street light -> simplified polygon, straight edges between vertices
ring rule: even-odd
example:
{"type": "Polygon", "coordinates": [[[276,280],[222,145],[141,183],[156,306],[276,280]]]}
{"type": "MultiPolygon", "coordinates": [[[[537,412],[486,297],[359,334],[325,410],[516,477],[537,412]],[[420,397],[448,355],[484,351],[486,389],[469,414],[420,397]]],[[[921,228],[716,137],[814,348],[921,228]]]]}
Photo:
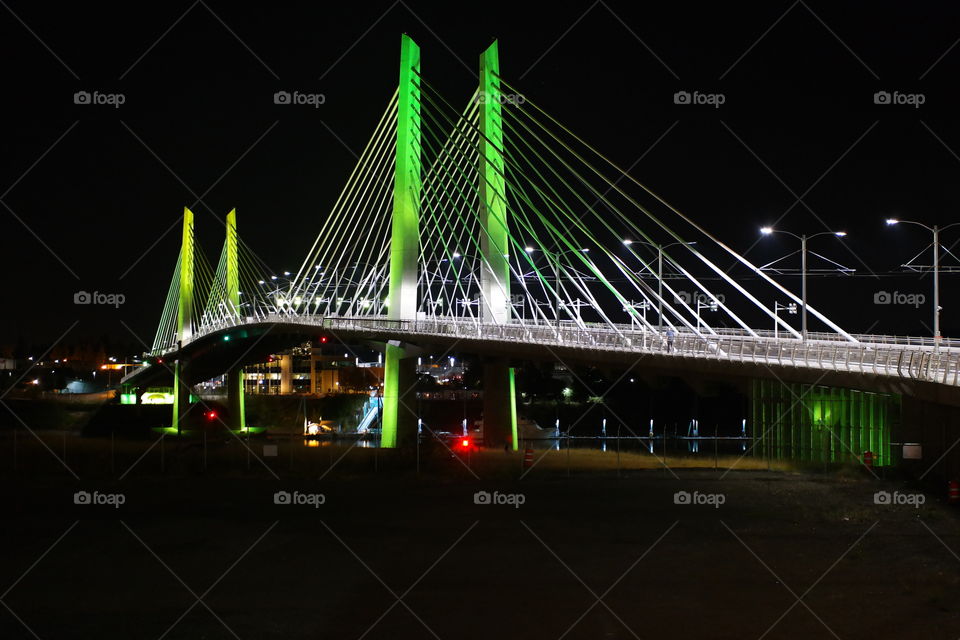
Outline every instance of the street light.
{"type": "Polygon", "coordinates": [[[700,313],[701,309],[707,309],[715,313],[718,309],[718,305],[716,301],[704,302],[699,297],[696,301],[697,316],[697,329],[699,332],[701,323],[700,313]]]}
{"type": "Polygon", "coordinates": [[[935,225],[931,227],[925,224],[919,222],[906,220],[900,220],[896,218],[889,218],[885,221],[887,226],[893,226],[901,223],[906,224],[913,224],[924,228],[933,234],[933,248],[934,296],[933,305],[934,309],[933,332],[935,346],[939,346],[940,334],[940,318],[939,291],[939,275],[940,235],[941,232],[960,223],[952,223],[946,226],[942,227],[935,225]]]}
{"type": "MultiPolygon", "coordinates": [[[[539,249],[546,257],[551,265],[554,277],[555,288],[554,303],[554,311],[558,329],[560,326],[560,308],[562,304],[560,300],[558,262],[561,256],[570,253],[589,253],[590,248],[583,248],[579,250],[573,249],[569,249],[555,253],[545,249],[539,249]]],[[[531,246],[525,247],[525,252],[529,255],[538,250],[531,246]]],[[[577,309],[579,314],[579,301],[578,299],[577,309]]]]}
{"type": "Polygon", "coordinates": [[[624,312],[627,312],[630,317],[631,323],[631,328],[635,323],[639,324],[636,319],[634,313],[631,313],[631,310],[641,309],[642,313],[643,323],[642,327],[644,331],[646,331],[645,327],[647,318],[646,316],[646,312],[650,307],[650,301],[646,299],[638,302],[631,300],[624,304],[622,308],[624,312]]]}
{"type": "Polygon", "coordinates": [[[814,234],[809,236],[805,234],[799,235],[788,231],[778,230],[766,225],[759,230],[764,235],[771,235],[777,233],[789,235],[801,241],[801,256],[802,264],[801,268],[802,286],[802,300],[801,304],[802,314],[802,339],[805,343],[808,335],[807,310],[807,246],[808,240],[824,235],[830,235],[841,238],[848,234],[844,231],[827,231],[814,234]]]}
{"type": "Polygon", "coordinates": [[[657,260],[658,266],[657,270],[658,290],[658,333],[662,333],[663,315],[663,253],[664,249],[677,245],[691,246],[697,244],[696,241],[686,242],[675,242],[662,245],[649,242],[625,239],[622,244],[629,246],[635,243],[643,244],[657,249],[657,260]]]}
{"type": "Polygon", "coordinates": [[[789,314],[793,315],[797,314],[798,309],[796,303],[789,303],[785,305],[775,301],[775,321],[774,325],[775,331],[775,339],[778,339],[779,322],[777,320],[779,311],[786,310],[789,314]]]}

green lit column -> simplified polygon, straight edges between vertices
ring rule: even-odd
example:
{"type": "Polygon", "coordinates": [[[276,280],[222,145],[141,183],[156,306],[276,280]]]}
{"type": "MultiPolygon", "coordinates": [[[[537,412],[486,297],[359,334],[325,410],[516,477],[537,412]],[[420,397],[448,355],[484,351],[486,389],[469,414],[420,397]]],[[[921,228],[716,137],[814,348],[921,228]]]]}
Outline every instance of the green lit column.
{"type": "MultiPolygon", "coordinates": [[[[226,270],[225,303],[229,313],[241,317],[240,309],[239,272],[239,241],[237,229],[236,210],[232,209],[228,214],[226,220],[226,270]]],[[[245,400],[243,367],[238,363],[227,372],[226,381],[227,388],[228,426],[232,429],[242,429],[246,428],[245,417],[245,400]]]]}
{"type": "Polygon", "coordinates": [[[519,446],[518,439],[518,421],[516,395],[515,372],[515,368],[511,367],[508,369],[509,381],[509,396],[510,414],[511,436],[510,442],[512,450],[517,451],[519,446]]]}
{"type": "MultiPolygon", "coordinates": [[[[482,319],[483,323],[506,324],[511,316],[508,221],[504,169],[504,156],[502,110],[503,102],[499,72],[498,44],[495,40],[480,57],[479,111],[480,142],[479,193],[481,233],[481,265],[482,319]]],[[[501,448],[507,442],[515,451],[518,447],[516,399],[515,394],[515,370],[500,360],[484,363],[484,445],[501,448]]]]}
{"type": "Polygon", "coordinates": [[[503,101],[499,77],[498,45],[495,40],[480,58],[479,116],[480,138],[480,176],[479,187],[482,263],[481,268],[482,316],[483,322],[501,324],[507,322],[510,316],[510,282],[506,187],[504,175],[502,105],[503,101]]]}
{"type": "MultiPolygon", "coordinates": [[[[397,126],[397,138],[388,299],[388,319],[410,321],[416,319],[419,246],[419,218],[421,198],[420,84],[420,49],[409,36],[403,34],[401,44],[397,126]]],[[[402,398],[405,392],[415,380],[415,370],[400,363],[404,358],[404,350],[399,343],[392,341],[386,348],[385,358],[381,447],[391,448],[416,435],[416,419],[409,411],[401,410],[402,398]]]]}
{"type": "MultiPolygon", "coordinates": [[[[194,214],[185,206],[183,217],[182,243],[178,277],[179,283],[176,328],[176,337],[180,347],[190,340],[192,333],[192,325],[194,309],[194,214]]],[[[180,433],[185,415],[189,409],[190,399],[190,389],[183,377],[184,362],[179,357],[174,364],[174,396],[172,426],[180,433]]]]}

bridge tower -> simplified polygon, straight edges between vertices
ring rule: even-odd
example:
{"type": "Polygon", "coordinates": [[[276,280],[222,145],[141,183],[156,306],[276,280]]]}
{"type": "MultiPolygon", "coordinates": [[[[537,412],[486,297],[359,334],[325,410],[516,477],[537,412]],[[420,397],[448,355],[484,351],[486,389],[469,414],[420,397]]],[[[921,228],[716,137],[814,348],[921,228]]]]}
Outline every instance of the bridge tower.
{"type": "MultiPolygon", "coordinates": [[[[405,33],[401,40],[394,192],[387,317],[392,320],[416,320],[417,290],[420,230],[421,178],[422,167],[420,131],[420,47],[405,33]]],[[[381,447],[395,447],[416,436],[416,416],[403,406],[403,397],[416,381],[415,360],[407,355],[402,344],[397,341],[387,343],[385,358],[381,447]]]]}
{"type": "MultiPolygon", "coordinates": [[[[226,269],[225,304],[229,312],[240,318],[242,315],[240,309],[239,240],[237,229],[236,209],[232,209],[228,214],[226,220],[226,269]]],[[[246,428],[245,417],[245,399],[243,366],[236,364],[226,374],[228,418],[228,427],[232,429],[242,429],[246,428]]]]}
{"type": "MultiPolygon", "coordinates": [[[[509,255],[510,251],[504,158],[502,109],[503,99],[499,74],[498,42],[494,41],[480,56],[479,117],[480,136],[479,149],[479,194],[480,198],[482,319],[484,323],[503,324],[509,321],[511,312],[509,255]]],[[[518,448],[517,419],[515,397],[515,371],[502,359],[485,361],[484,366],[484,441],[486,445],[499,447],[510,441],[513,450],[518,448]]]]}
{"type": "MultiPolygon", "coordinates": [[[[195,246],[194,213],[185,206],[183,220],[182,243],[178,268],[178,278],[179,282],[176,321],[176,339],[179,347],[191,337],[192,333],[194,310],[194,268],[195,246]]],[[[190,388],[183,379],[183,362],[179,359],[173,364],[174,382],[174,394],[172,426],[180,433],[190,402],[190,388]]]]}

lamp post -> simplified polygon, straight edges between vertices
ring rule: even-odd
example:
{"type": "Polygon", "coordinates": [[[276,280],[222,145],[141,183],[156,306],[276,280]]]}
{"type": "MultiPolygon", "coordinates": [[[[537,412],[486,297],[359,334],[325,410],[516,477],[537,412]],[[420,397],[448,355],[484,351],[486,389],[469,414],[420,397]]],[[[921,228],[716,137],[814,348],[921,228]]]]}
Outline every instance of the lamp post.
{"type": "Polygon", "coordinates": [[[650,303],[648,300],[644,300],[637,302],[630,300],[623,307],[623,311],[629,314],[631,321],[631,328],[635,323],[639,324],[636,320],[633,313],[629,313],[632,310],[640,309],[642,311],[643,325],[643,330],[646,331],[645,327],[647,318],[646,313],[647,309],[650,308],[650,303]]]}
{"type": "Polygon", "coordinates": [[[796,303],[789,303],[785,305],[775,301],[775,321],[774,325],[775,333],[775,340],[779,337],[778,331],[779,327],[779,323],[777,320],[779,311],[784,310],[794,316],[797,312],[797,307],[796,303]]]}
{"type": "Polygon", "coordinates": [[[929,226],[919,222],[907,220],[901,220],[894,218],[887,218],[886,223],[889,227],[900,223],[917,225],[931,232],[933,236],[933,270],[934,276],[933,293],[934,297],[933,302],[933,333],[935,346],[939,346],[939,342],[941,337],[940,330],[939,280],[940,235],[940,233],[951,227],[958,225],[959,223],[952,223],[941,228],[937,225],[929,226]]]}
{"type": "Polygon", "coordinates": [[[718,306],[715,301],[705,302],[698,298],[696,301],[697,317],[697,329],[699,332],[701,323],[700,312],[703,309],[707,309],[714,312],[718,310],[718,306]]]}
{"type": "Polygon", "coordinates": [[[760,229],[762,235],[771,235],[777,233],[789,235],[801,241],[801,272],[802,282],[801,286],[802,292],[801,298],[802,298],[801,306],[802,312],[801,322],[802,330],[802,341],[806,342],[808,337],[807,306],[807,245],[809,240],[822,235],[832,235],[839,238],[845,237],[847,234],[843,231],[829,231],[817,233],[809,236],[805,234],[799,235],[788,231],[776,230],[768,226],[760,229]]]}
{"type": "Polygon", "coordinates": [[[662,333],[663,313],[663,253],[664,249],[674,246],[691,246],[696,244],[696,241],[686,242],[674,242],[663,245],[642,241],[636,241],[629,239],[623,239],[623,245],[630,246],[635,243],[646,245],[657,249],[657,269],[658,291],[658,333],[662,333]]]}
{"type": "MultiPolygon", "coordinates": [[[[589,253],[589,248],[584,248],[579,250],[569,249],[555,253],[549,251],[545,249],[538,249],[532,246],[525,246],[525,252],[529,255],[538,250],[542,252],[551,265],[554,277],[555,288],[553,308],[558,330],[560,326],[560,317],[559,312],[561,306],[559,286],[559,274],[558,270],[559,258],[568,253],[589,253]]],[[[579,314],[579,304],[577,307],[579,314]]]]}

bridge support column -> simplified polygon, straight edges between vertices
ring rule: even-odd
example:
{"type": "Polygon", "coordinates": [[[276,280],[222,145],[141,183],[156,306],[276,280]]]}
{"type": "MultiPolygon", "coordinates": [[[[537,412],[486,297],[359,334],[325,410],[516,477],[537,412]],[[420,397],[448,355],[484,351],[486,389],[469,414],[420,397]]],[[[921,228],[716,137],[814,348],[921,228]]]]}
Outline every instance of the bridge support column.
{"type": "Polygon", "coordinates": [[[280,355],[280,394],[283,395],[289,394],[293,392],[293,359],[291,355],[280,355]]]}
{"type": "MultiPolygon", "coordinates": [[[[192,334],[192,326],[194,299],[194,215],[188,208],[184,208],[181,252],[178,265],[178,281],[179,279],[176,333],[179,347],[188,342],[192,334]]],[[[184,423],[184,419],[189,409],[191,396],[189,387],[183,377],[185,363],[178,359],[174,364],[174,398],[172,420],[172,425],[179,435],[184,423]]]]}
{"type": "Polygon", "coordinates": [[[413,409],[415,405],[414,388],[416,384],[416,359],[412,357],[405,357],[404,349],[392,341],[386,345],[384,376],[383,411],[381,439],[381,447],[389,448],[400,447],[414,442],[417,435],[417,417],[413,409]]]}
{"type": "Polygon", "coordinates": [[[178,436],[186,425],[185,419],[190,407],[191,392],[183,377],[183,365],[180,361],[176,361],[173,366],[174,379],[173,398],[172,426],[176,431],[178,436]]]}
{"type": "Polygon", "coordinates": [[[228,427],[231,429],[244,429],[246,426],[245,415],[245,401],[244,374],[242,366],[238,365],[229,370],[226,375],[228,419],[228,427]]]}
{"type": "Polygon", "coordinates": [[[518,450],[518,426],[515,385],[515,370],[502,360],[484,362],[483,430],[484,446],[498,449],[507,445],[513,450],[518,450]]]}
{"type": "MultiPolygon", "coordinates": [[[[507,187],[504,175],[502,105],[502,98],[499,68],[498,42],[494,41],[480,57],[480,81],[479,94],[481,101],[479,112],[480,184],[481,251],[483,258],[481,269],[482,309],[481,317],[484,323],[501,324],[509,322],[511,315],[508,214],[506,196],[507,187]]],[[[513,450],[518,448],[514,369],[502,361],[491,361],[484,364],[484,446],[500,448],[508,443],[513,450]]]]}
{"type": "Polygon", "coordinates": [[[511,317],[508,214],[507,208],[503,142],[502,101],[499,74],[498,44],[496,40],[480,57],[479,118],[480,179],[479,183],[482,263],[481,268],[482,310],[481,316],[484,323],[504,324],[511,317]]]}
{"type": "MultiPolygon", "coordinates": [[[[397,127],[396,157],[387,316],[390,320],[411,321],[416,320],[419,248],[420,238],[419,217],[422,184],[421,177],[422,168],[420,130],[420,49],[409,36],[403,34],[401,42],[397,127]]],[[[404,406],[401,399],[416,380],[415,364],[404,357],[403,349],[396,343],[387,345],[385,357],[384,386],[384,403],[381,442],[381,447],[390,448],[401,445],[408,437],[410,419],[414,425],[413,437],[416,437],[416,417],[404,406]]]]}
{"type": "MultiPolygon", "coordinates": [[[[243,316],[240,311],[239,240],[237,230],[237,219],[236,210],[232,209],[226,217],[226,281],[225,294],[227,308],[231,314],[239,318],[243,316]]],[[[236,365],[228,371],[226,376],[228,416],[228,427],[232,429],[242,429],[246,428],[245,415],[245,398],[244,375],[242,366],[236,365]]]]}

